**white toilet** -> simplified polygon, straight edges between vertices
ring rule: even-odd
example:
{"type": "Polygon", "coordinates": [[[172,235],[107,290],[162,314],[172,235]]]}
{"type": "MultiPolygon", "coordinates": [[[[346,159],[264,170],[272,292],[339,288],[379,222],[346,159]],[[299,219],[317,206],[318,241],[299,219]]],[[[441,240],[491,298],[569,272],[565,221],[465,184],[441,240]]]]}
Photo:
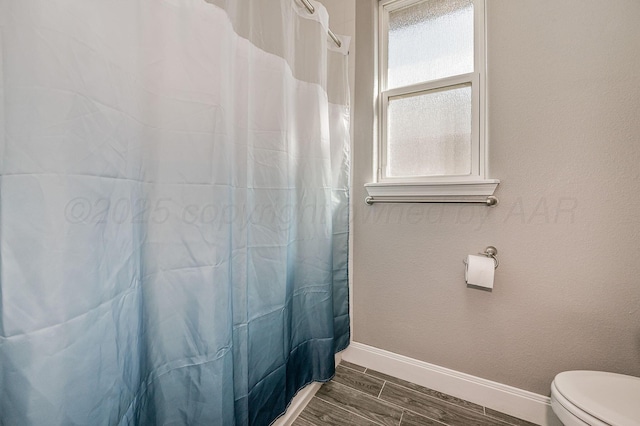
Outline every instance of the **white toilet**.
{"type": "Polygon", "coordinates": [[[551,404],[554,412],[565,426],[582,426],[586,425],[595,426],[640,426],[640,378],[618,374],[594,371],[570,371],[557,374],[551,386],[551,404]]]}

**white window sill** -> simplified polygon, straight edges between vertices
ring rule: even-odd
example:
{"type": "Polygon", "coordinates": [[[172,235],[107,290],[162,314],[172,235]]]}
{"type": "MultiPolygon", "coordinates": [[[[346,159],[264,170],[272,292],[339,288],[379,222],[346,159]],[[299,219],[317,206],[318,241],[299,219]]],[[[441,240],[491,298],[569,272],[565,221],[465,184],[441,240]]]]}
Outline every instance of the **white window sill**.
{"type": "Polygon", "coordinates": [[[420,198],[421,197],[469,197],[492,196],[500,181],[496,179],[488,179],[486,180],[460,181],[432,182],[372,183],[365,184],[365,187],[370,197],[378,199],[389,197],[397,198],[402,197],[420,198]]]}

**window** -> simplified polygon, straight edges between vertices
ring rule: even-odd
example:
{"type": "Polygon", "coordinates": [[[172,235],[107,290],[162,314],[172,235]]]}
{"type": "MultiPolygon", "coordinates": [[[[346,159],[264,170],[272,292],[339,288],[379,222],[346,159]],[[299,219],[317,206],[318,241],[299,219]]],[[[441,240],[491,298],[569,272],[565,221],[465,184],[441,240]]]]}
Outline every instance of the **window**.
{"type": "Polygon", "coordinates": [[[492,195],[499,181],[486,179],[485,96],[485,69],[484,0],[381,0],[379,12],[379,79],[378,83],[379,123],[379,141],[376,165],[376,182],[367,185],[368,194],[376,196],[492,195]]]}

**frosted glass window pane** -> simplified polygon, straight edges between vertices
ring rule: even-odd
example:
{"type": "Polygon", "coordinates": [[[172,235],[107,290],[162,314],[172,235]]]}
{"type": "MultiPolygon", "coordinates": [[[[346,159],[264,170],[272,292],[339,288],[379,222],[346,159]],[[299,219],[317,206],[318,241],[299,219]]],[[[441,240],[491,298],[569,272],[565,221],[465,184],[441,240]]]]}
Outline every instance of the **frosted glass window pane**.
{"type": "Polygon", "coordinates": [[[404,8],[389,13],[388,52],[388,74],[387,89],[473,72],[474,68],[474,16],[472,0],[429,0],[404,8]]]}
{"type": "Polygon", "coordinates": [[[387,147],[387,177],[396,177],[456,175],[467,175],[471,173],[471,129],[472,125],[471,108],[472,91],[470,83],[443,89],[389,99],[388,112],[387,147]]]}

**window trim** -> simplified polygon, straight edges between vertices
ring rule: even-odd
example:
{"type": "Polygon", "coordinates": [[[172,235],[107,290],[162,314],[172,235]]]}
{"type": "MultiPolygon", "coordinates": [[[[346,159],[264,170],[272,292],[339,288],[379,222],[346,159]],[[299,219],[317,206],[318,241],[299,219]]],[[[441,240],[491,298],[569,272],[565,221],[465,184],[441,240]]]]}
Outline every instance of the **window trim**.
{"type": "Polygon", "coordinates": [[[487,179],[488,166],[486,80],[486,31],[485,0],[474,0],[474,72],[386,90],[387,70],[388,16],[390,12],[419,2],[421,0],[380,0],[377,10],[378,23],[376,27],[377,59],[376,97],[377,107],[377,132],[374,156],[374,182],[365,185],[370,196],[378,197],[389,196],[437,196],[492,195],[500,182],[495,179],[487,179]],[[407,177],[391,177],[385,176],[387,149],[387,140],[386,123],[389,98],[414,95],[443,89],[462,84],[470,84],[472,89],[472,130],[471,173],[467,175],[454,175],[407,177]]]}

